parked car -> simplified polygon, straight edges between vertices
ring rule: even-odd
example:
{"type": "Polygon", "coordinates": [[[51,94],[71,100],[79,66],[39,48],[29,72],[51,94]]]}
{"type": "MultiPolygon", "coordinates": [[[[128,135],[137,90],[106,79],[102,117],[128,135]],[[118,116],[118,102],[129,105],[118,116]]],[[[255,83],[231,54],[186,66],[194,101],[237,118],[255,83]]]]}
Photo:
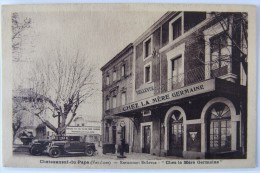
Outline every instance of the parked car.
{"type": "Polygon", "coordinates": [[[60,156],[61,155],[67,155],[84,154],[87,156],[93,156],[96,150],[95,145],[94,143],[88,143],[87,141],[86,143],[84,138],[80,136],[61,136],[57,139],[59,140],[55,140],[51,141],[47,147],[47,151],[50,157],[55,157],[55,158],[60,156]]]}
{"type": "Polygon", "coordinates": [[[46,139],[42,139],[40,140],[35,140],[33,141],[31,146],[29,150],[30,154],[37,156],[42,155],[47,148],[47,147],[51,141],[51,140],[46,139]]]}

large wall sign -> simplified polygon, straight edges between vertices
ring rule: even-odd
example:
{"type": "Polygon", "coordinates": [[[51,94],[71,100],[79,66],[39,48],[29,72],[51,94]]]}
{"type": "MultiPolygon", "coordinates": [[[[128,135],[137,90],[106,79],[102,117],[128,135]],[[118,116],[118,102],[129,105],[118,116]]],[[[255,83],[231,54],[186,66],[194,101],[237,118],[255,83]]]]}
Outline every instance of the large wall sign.
{"type": "Polygon", "coordinates": [[[150,82],[152,83],[146,83],[142,85],[142,86],[137,89],[136,88],[135,95],[135,99],[136,101],[141,100],[154,96],[154,82],[150,82]]]}
{"type": "Polygon", "coordinates": [[[151,97],[135,102],[132,103],[122,107],[121,110],[121,112],[125,112],[137,109],[154,105],[166,102],[180,99],[188,97],[195,95],[204,93],[209,92],[215,90],[215,80],[213,79],[211,80],[203,81],[203,82],[192,85],[178,89],[161,94],[157,96],[151,97]]]}
{"type": "Polygon", "coordinates": [[[86,127],[82,126],[69,126],[71,127],[67,127],[66,130],[66,135],[87,135],[94,134],[92,135],[96,134],[101,135],[101,127],[99,126],[84,126],[86,127]]]}

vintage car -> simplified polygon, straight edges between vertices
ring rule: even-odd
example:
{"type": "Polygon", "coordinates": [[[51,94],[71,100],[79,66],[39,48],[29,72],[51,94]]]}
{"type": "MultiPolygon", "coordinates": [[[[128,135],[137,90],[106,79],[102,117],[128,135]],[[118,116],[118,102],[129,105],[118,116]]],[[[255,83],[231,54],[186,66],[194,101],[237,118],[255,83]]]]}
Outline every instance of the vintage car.
{"type": "Polygon", "coordinates": [[[87,141],[86,143],[84,138],[80,136],[61,136],[57,139],[59,140],[55,140],[51,141],[47,147],[47,153],[52,157],[58,157],[61,155],[69,155],[84,154],[87,156],[93,156],[96,150],[95,145],[94,143],[88,143],[87,141]]]}
{"type": "Polygon", "coordinates": [[[32,143],[30,148],[29,149],[30,154],[37,156],[42,155],[47,148],[47,147],[51,141],[51,140],[46,139],[42,139],[40,140],[34,140],[32,143]]]}

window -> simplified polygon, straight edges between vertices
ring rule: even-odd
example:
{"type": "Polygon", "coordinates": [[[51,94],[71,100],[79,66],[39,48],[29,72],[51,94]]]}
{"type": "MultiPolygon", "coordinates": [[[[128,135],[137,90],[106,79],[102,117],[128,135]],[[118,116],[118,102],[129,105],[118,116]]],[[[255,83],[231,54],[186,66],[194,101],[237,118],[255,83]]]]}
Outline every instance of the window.
{"type": "Polygon", "coordinates": [[[151,62],[149,63],[146,65],[145,64],[144,71],[144,82],[147,83],[151,82],[151,72],[152,74],[151,69],[151,62]]]}
{"type": "Polygon", "coordinates": [[[227,67],[229,63],[230,51],[227,46],[228,45],[227,40],[227,36],[223,33],[220,34],[215,36],[210,39],[210,44],[211,50],[210,54],[211,58],[211,68],[213,77],[216,77],[227,74],[227,67]]]}
{"type": "Polygon", "coordinates": [[[182,56],[179,56],[171,60],[172,71],[171,75],[172,73],[172,89],[182,87],[184,83],[184,76],[182,68],[182,56]]]}
{"type": "Polygon", "coordinates": [[[113,71],[113,81],[116,81],[117,77],[117,75],[116,71],[117,70],[113,71]]]}
{"type": "Polygon", "coordinates": [[[84,126],[84,123],[82,123],[82,126],[84,126]]]}
{"type": "Polygon", "coordinates": [[[184,75],[184,69],[185,55],[184,57],[185,51],[185,43],[184,43],[180,45],[166,53],[167,59],[167,79],[168,77],[167,86],[168,91],[179,88],[184,86],[184,81],[186,76],[188,79],[188,76],[184,75]]]}
{"type": "Polygon", "coordinates": [[[152,57],[153,42],[153,39],[152,34],[151,36],[147,38],[147,39],[143,41],[143,60],[147,59],[151,57],[152,57]]]}
{"type": "Polygon", "coordinates": [[[148,57],[151,53],[151,39],[150,39],[146,41],[145,44],[145,57],[148,57]]]}
{"type": "Polygon", "coordinates": [[[231,149],[231,116],[229,107],[222,103],[216,103],[211,109],[208,116],[209,118],[208,122],[209,136],[209,148],[210,152],[217,152],[230,151],[231,149]]]}
{"type": "Polygon", "coordinates": [[[106,85],[109,85],[110,81],[109,79],[109,75],[107,75],[106,78],[106,85]]]}
{"type": "Polygon", "coordinates": [[[174,18],[174,19],[169,22],[169,40],[170,42],[175,40],[180,37],[183,33],[184,32],[183,23],[184,22],[183,19],[184,16],[183,13],[180,13],[179,15],[174,18]]]}
{"type": "Polygon", "coordinates": [[[117,102],[116,101],[116,96],[113,96],[113,101],[112,99],[113,103],[113,108],[116,108],[117,104],[116,106],[117,102]]]}
{"type": "Polygon", "coordinates": [[[174,40],[180,36],[181,36],[182,32],[182,25],[181,18],[178,19],[171,24],[172,26],[172,37],[173,35],[172,40],[174,40]]]}
{"type": "Polygon", "coordinates": [[[125,105],[126,103],[126,93],[124,91],[121,95],[121,105],[125,105]]]}
{"type": "Polygon", "coordinates": [[[110,105],[109,98],[106,98],[106,110],[109,110],[110,109],[110,105]]]}
{"type": "Polygon", "coordinates": [[[121,76],[124,77],[125,77],[125,64],[123,64],[121,68],[121,76]]]}

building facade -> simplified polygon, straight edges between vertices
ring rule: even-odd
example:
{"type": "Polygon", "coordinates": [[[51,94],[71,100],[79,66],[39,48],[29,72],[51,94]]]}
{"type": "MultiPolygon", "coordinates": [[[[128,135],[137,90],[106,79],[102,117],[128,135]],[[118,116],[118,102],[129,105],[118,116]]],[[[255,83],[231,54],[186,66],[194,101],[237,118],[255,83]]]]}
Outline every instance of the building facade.
{"type": "Polygon", "coordinates": [[[133,139],[132,140],[133,134],[132,126],[133,124],[131,118],[115,116],[121,106],[127,105],[133,101],[132,94],[133,90],[132,83],[132,75],[133,53],[133,45],[129,44],[120,52],[101,68],[102,74],[102,84],[103,110],[102,114],[103,128],[103,144],[114,144],[116,146],[121,144],[122,135],[124,135],[126,144],[131,148],[133,139]],[[125,126],[124,134],[122,134],[122,130],[120,124],[122,122],[124,122],[125,126]]]}
{"type": "Polygon", "coordinates": [[[217,13],[195,12],[168,12],[163,16],[138,38],[133,42],[133,63],[132,102],[124,106],[120,106],[113,114],[119,117],[130,117],[133,121],[133,152],[148,153],[155,155],[166,156],[174,155],[192,159],[205,158],[246,158],[247,109],[247,71],[246,67],[247,45],[247,19],[245,14],[239,13],[217,13]]]}

